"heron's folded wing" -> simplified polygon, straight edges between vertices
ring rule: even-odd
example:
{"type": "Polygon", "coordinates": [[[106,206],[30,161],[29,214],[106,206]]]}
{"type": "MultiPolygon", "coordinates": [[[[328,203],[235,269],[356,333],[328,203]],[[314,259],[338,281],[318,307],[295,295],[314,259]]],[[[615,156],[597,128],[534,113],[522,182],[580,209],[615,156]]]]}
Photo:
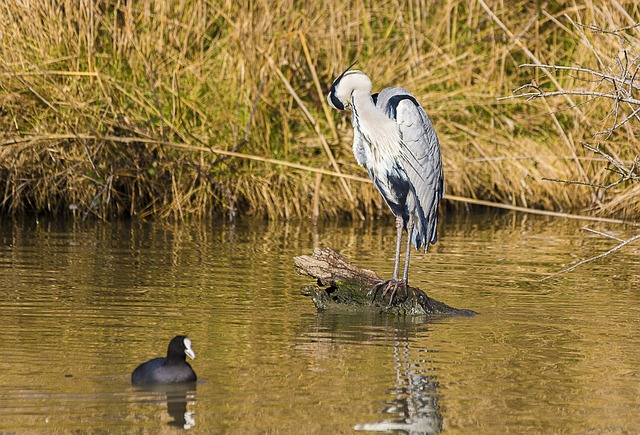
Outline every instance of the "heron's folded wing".
{"type": "Polygon", "coordinates": [[[402,165],[413,187],[417,201],[416,207],[422,227],[418,228],[419,233],[413,235],[417,247],[423,246],[426,251],[429,243],[435,243],[437,236],[438,204],[444,193],[443,175],[439,141],[429,118],[423,109],[412,96],[411,98],[400,98],[396,105],[395,112],[395,119],[399,126],[403,144],[403,160],[402,165]]]}

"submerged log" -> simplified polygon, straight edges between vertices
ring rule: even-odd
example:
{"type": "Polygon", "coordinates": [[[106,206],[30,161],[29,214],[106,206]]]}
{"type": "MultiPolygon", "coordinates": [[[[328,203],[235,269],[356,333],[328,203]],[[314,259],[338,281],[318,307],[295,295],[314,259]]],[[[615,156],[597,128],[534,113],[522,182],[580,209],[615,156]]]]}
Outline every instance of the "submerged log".
{"type": "Polygon", "coordinates": [[[431,298],[423,291],[417,288],[408,286],[407,291],[399,290],[390,305],[388,294],[383,299],[381,291],[373,297],[367,295],[374,286],[383,281],[374,271],[360,268],[352,264],[342,256],[329,248],[316,248],[312,256],[300,256],[293,259],[299,273],[317,279],[317,286],[304,286],[301,293],[311,297],[318,310],[326,310],[340,307],[350,309],[372,309],[388,313],[404,315],[451,315],[472,316],[478,313],[471,310],[454,308],[431,298]]]}

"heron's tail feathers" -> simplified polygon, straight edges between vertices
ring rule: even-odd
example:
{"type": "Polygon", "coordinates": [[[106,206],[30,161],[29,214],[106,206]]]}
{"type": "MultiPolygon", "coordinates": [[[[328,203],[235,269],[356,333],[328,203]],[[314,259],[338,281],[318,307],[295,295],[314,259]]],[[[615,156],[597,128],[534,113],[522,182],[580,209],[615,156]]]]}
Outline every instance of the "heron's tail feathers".
{"type": "Polygon", "coordinates": [[[432,199],[433,202],[429,203],[426,208],[418,207],[414,216],[413,215],[414,227],[412,238],[412,242],[417,250],[423,249],[427,253],[430,244],[435,244],[437,240],[438,212],[440,197],[439,191],[436,191],[432,199]]]}
{"type": "Polygon", "coordinates": [[[436,213],[435,219],[430,220],[427,224],[427,220],[417,221],[412,234],[412,242],[417,250],[423,250],[427,252],[430,244],[435,244],[437,240],[437,225],[438,219],[436,213]]]}

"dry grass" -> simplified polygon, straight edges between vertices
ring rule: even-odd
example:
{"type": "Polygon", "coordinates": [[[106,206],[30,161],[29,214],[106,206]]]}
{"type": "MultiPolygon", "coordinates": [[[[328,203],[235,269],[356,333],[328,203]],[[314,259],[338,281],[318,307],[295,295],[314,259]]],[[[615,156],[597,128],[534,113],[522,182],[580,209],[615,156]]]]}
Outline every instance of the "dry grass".
{"type": "Polygon", "coordinates": [[[640,121],[630,122],[606,139],[592,136],[610,126],[610,104],[579,99],[545,99],[530,103],[497,100],[535,77],[540,83],[563,87],[598,86],[568,73],[552,72],[555,83],[541,71],[518,67],[526,62],[615,68],[614,60],[623,49],[639,52],[640,27],[623,29],[624,39],[586,30],[573,23],[593,24],[609,30],[637,24],[640,14],[637,4],[612,2],[561,5],[526,1],[509,2],[396,0],[373,2],[339,0],[250,2],[198,0],[83,1],[61,0],[10,0],[0,4],[0,210],[5,213],[29,211],[60,213],[66,211],[105,218],[122,215],[182,218],[240,211],[276,217],[321,216],[377,214],[386,208],[370,183],[318,174],[316,170],[366,178],[351,155],[351,129],[347,116],[327,110],[324,95],[335,76],[355,58],[378,88],[399,84],[413,91],[433,120],[442,144],[447,193],[551,210],[584,210],[626,218],[640,217],[639,184],[621,183],[606,191],[545,181],[545,177],[608,184],[613,176],[599,157],[581,146],[580,141],[599,142],[612,154],[627,162],[639,154],[640,121]]]}

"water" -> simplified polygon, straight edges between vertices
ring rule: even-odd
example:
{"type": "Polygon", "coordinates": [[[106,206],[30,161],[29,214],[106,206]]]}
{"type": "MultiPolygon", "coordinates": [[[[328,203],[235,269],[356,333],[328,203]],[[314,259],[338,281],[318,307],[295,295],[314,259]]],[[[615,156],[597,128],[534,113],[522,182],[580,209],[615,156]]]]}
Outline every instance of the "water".
{"type": "MultiPolygon", "coordinates": [[[[474,318],[403,319],[368,314],[317,312],[309,299],[300,295],[300,287],[312,282],[294,272],[292,259],[322,245],[336,249],[361,266],[391,274],[394,233],[392,221],[325,223],[316,229],[309,223],[239,222],[234,229],[223,223],[143,224],[133,222],[79,223],[30,219],[3,222],[0,232],[0,432],[68,432],[72,431],[246,433],[348,433],[356,431],[531,433],[640,432],[640,268],[637,261],[640,244],[631,244],[613,255],[541,283],[539,279],[614,246],[616,242],[581,230],[578,222],[526,216],[475,213],[445,216],[439,243],[427,254],[414,254],[410,281],[440,301],[482,313],[474,318]],[[141,362],[165,353],[169,339],[183,332],[191,337],[197,357],[192,363],[201,381],[193,388],[142,390],[130,387],[130,372],[141,362]]],[[[629,238],[635,229],[593,224],[593,228],[629,238]]]]}

